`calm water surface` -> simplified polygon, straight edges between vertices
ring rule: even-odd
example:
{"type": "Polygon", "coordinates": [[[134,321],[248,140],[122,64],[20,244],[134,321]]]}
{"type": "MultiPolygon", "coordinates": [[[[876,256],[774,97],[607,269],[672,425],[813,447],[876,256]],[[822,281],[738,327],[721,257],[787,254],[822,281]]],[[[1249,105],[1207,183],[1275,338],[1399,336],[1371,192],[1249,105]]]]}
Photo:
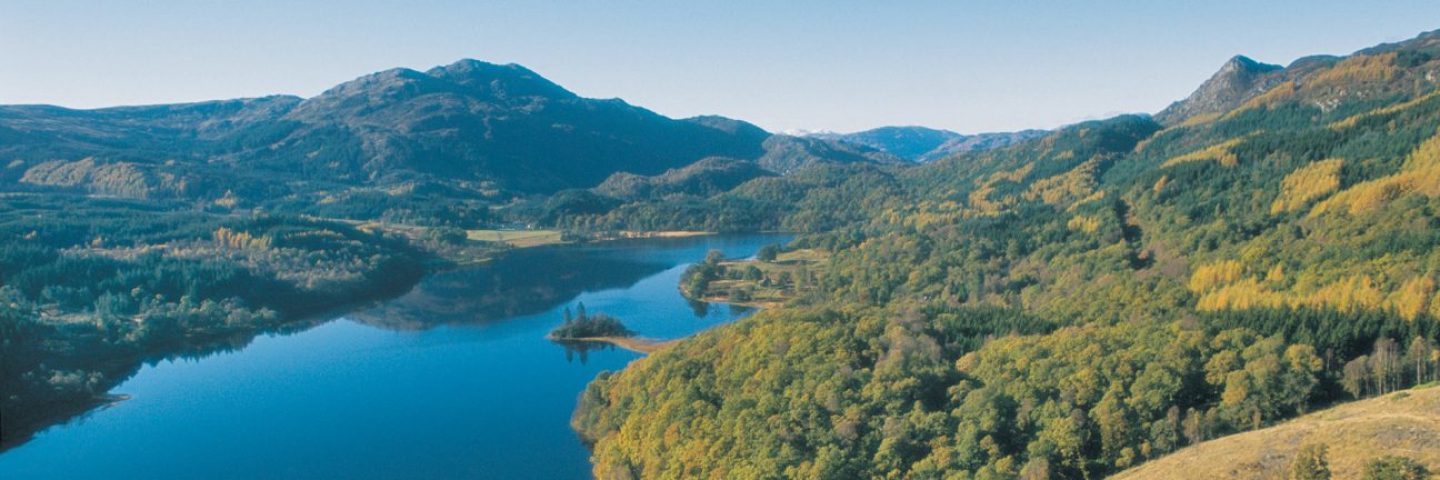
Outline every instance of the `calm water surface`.
{"type": "Polygon", "coordinates": [[[589,478],[588,452],[568,425],[569,417],[585,384],[602,370],[618,370],[641,355],[610,347],[578,353],[542,339],[562,318],[562,310],[583,301],[588,311],[616,315],[640,335],[659,339],[680,337],[747,315],[744,309],[687,302],[675,287],[684,268],[715,248],[732,257],[750,256],[764,244],[786,240],[772,235],[614,242],[592,246],[546,248],[517,252],[494,264],[433,275],[403,297],[360,310],[296,334],[261,336],[244,348],[195,359],[167,360],[146,367],[112,392],[133,397],[37,435],[32,441],[0,455],[0,479],[454,478],[589,478]]]}

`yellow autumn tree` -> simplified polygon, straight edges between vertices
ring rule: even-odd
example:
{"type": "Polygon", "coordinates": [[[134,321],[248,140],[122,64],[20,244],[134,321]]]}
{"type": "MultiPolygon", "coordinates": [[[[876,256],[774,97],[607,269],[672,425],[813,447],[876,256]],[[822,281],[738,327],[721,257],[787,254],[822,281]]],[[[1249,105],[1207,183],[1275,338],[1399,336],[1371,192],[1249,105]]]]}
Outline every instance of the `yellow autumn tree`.
{"type": "Polygon", "coordinates": [[[1271,214],[1277,214],[1301,208],[1311,201],[1335,191],[1340,185],[1340,171],[1344,163],[1343,159],[1330,159],[1311,164],[1296,170],[1288,175],[1282,180],[1281,191],[1271,206],[1271,214]]]}

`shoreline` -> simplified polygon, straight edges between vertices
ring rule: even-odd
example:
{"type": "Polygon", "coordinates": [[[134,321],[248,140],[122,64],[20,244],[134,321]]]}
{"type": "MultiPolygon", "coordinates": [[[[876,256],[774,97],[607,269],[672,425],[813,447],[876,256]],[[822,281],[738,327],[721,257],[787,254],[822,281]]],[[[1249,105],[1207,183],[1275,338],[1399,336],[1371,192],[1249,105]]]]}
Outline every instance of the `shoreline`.
{"type": "MultiPolygon", "coordinates": [[[[217,351],[247,345],[260,335],[292,335],[338,319],[347,313],[401,296],[413,289],[426,277],[454,269],[483,265],[507,254],[509,250],[522,250],[545,245],[511,245],[507,248],[490,250],[481,255],[459,258],[446,256],[438,252],[432,252],[433,257],[416,262],[421,271],[412,278],[383,287],[359,292],[352,297],[327,305],[318,305],[298,311],[272,324],[246,332],[230,332],[216,336],[188,337],[183,345],[152,345],[127,357],[107,359],[107,363],[114,362],[106,377],[112,377],[113,384],[106,387],[104,392],[82,400],[54,402],[42,411],[26,412],[11,419],[11,412],[5,412],[7,428],[0,440],[0,454],[25,444],[45,430],[72,422],[104,408],[129,399],[129,395],[112,390],[129,379],[146,364],[191,353],[217,351]]],[[[675,344],[689,336],[676,339],[662,340],[621,337],[594,337],[560,340],[610,344],[631,351],[647,355],[675,344]]],[[[596,241],[654,238],[682,238],[714,235],[714,232],[686,231],[656,231],[652,232],[627,232],[626,236],[591,240],[596,241]]],[[[580,242],[568,241],[556,245],[568,245],[580,242]]]]}
{"type": "Polygon", "coordinates": [[[666,340],[659,340],[641,337],[627,337],[611,336],[568,338],[557,338],[547,335],[546,339],[559,343],[600,343],[612,345],[630,351],[647,355],[672,346],[689,337],[690,336],[666,340]]]}
{"type": "Polygon", "coordinates": [[[662,230],[658,231],[622,231],[618,232],[618,236],[613,238],[622,239],[653,238],[684,238],[715,235],[718,232],[702,231],[678,230],[662,230]]]}

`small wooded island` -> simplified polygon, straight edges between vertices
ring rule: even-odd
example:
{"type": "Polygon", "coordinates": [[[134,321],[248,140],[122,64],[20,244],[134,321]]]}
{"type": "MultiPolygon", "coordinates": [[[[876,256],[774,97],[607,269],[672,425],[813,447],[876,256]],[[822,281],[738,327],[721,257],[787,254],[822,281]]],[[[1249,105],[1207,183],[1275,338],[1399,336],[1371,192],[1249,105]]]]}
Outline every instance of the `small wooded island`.
{"type": "Polygon", "coordinates": [[[655,340],[638,337],[617,318],[601,313],[587,314],[583,302],[578,305],[574,316],[567,307],[564,313],[565,321],[549,333],[546,338],[554,342],[571,346],[584,343],[604,343],[640,353],[647,354],[674,344],[677,340],[655,340]]]}
{"type": "Polygon", "coordinates": [[[565,319],[563,324],[551,331],[547,338],[556,341],[578,341],[597,340],[618,337],[622,338],[634,336],[634,332],[625,327],[619,319],[602,313],[588,315],[582,302],[577,305],[577,314],[572,316],[570,309],[566,309],[564,315],[565,319]]]}

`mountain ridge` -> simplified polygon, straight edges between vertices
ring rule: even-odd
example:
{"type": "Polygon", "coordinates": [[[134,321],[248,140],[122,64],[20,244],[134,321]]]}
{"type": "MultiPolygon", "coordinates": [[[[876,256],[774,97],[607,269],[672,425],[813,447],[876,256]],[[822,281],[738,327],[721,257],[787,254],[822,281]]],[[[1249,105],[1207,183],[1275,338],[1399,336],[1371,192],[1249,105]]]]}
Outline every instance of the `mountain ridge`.
{"type": "Polygon", "coordinates": [[[618,99],[583,98],[524,66],[465,59],[425,70],[394,68],[356,77],[309,98],[284,95],[187,103],[79,110],[55,106],[0,106],[0,153],[11,165],[0,172],[0,185],[23,189],[63,188],[96,193],[211,201],[234,196],[255,205],[280,200],[297,205],[357,190],[418,182],[441,185],[477,202],[503,202],[512,197],[596,186],[616,172],[653,176],[715,156],[755,162],[768,169],[786,171],[818,162],[890,162],[894,159],[877,151],[825,141],[810,141],[802,148],[744,121],[715,116],[674,119],[618,99]],[[25,174],[44,163],[48,172],[69,171],[78,181],[39,181],[54,175],[25,174]]]}
{"type": "Polygon", "coordinates": [[[974,134],[961,134],[953,131],[919,126],[886,126],[852,133],[820,132],[808,133],[805,137],[832,140],[878,149],[910,162],[924,163],[955,154],[999,148],[1044,135],[1045,130],[1031,129],[1009,132],[994,132],[974,134]]]}

